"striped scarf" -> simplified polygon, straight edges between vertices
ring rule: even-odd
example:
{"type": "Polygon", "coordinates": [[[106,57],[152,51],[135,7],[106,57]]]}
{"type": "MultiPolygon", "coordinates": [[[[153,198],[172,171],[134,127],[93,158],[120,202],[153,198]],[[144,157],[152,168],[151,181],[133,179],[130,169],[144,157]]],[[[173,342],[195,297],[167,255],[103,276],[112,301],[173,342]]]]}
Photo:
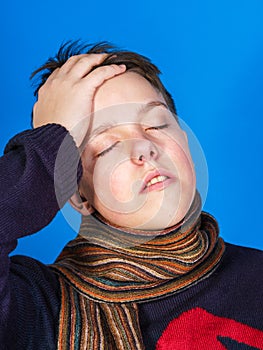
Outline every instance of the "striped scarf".
{"type": "Polygon", "coordinates": [[[144,348],[138,317],[138,304],[174,294],[207,277],[217,266],[222,256],[224,249],[224,241],[218,237],[218,227],[214,218],[205,212],[200,215],[200,201],[196,199],[185,220],[171,229],[159,232],[148,233],[147,240],[145,231],[127,232],[107,224],[98,216],[83,217],[79,235],[64,248],[57,260],[51,267],[59,274],[61,293],[61,305],[59,325],[58,344],[58,350],[143,350],[144,348]]]}

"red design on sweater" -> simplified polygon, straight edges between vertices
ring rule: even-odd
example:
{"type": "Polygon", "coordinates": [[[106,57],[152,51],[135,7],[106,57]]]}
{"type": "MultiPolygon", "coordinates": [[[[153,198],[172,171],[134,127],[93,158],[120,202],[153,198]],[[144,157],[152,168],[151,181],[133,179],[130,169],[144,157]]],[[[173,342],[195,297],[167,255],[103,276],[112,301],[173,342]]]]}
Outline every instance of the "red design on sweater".
{"type": "Polygon", "coordinates": [[[231,319],[216,316],[200,308],[195,308],[183,313],[177,318],[170,322],[169,324],[158,341],[156,350],[225,350],[226,348],[219,339],[222,338],[228,338],[243,345],[247,345],[259,349],[263,349],[263,331],[258,330],[246,325],[231,319]]]}

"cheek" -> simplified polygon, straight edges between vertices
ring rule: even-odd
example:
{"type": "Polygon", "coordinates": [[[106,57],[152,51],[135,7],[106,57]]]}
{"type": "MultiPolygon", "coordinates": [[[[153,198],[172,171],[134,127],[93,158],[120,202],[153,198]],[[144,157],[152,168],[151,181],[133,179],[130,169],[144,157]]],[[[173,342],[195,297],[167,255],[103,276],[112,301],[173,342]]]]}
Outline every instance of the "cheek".
{"type": "Polygon", "coordinates": [[[187,197],[189,196],[192,197],[192,194],[195,193],[196,185],[196,176],[193,161],[187,144],[185,145],[179,144],[176,142],[168,142],[166,146],[166,154],[172,162],[174,168],[179,180],[181,188],[182,194],[187,197]]]}
{"type": "Polygon", "coordinates": [[[171,140],[167,142],[166,149],[167,154],[171,159],[176,166],[178,170],[179,173],[183,173],[187,172],[192,173],[193,171],[193,162],[188,145],[187,143],[183,142],[176,142],[171,140]]]}
{"type": "Polygon", "coordinates": [[[136,174],[132,168],[129,160],[125,159],[120,159],[116,162],[104,159],[97,163],[94,169],[93,179],[94,189],[96,200],[101,205],[108,208],[117,209],[115,208],[122,209],[121,208],[129,211],[133,206],[135,199],[135,194],[138,190],[141,182],[136,180],[136,174]]]}
{"type": "Polygon", "coordinates": [[[111,191],[112,194],[118,201],[123,202],[131,201],[134,197],[133,192],[133,186],[134,180],[132,175],[129,170],[129,166],[128,166],[127,162],[123,162],[123,163],[116,166],[108,176],[109,176],[109,184],[111,191]]]}

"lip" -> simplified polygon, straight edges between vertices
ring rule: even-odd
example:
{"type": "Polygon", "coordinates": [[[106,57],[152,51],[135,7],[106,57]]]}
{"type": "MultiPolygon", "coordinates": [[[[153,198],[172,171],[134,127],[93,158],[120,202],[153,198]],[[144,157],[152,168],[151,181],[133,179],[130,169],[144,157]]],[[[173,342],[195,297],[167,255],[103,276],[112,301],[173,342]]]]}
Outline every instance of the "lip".
{"type": "Polygon", "coordinates": [[[140,193],[146,193],[151,191],[155,191],[162,190],[168,186],[176,181],[176,179],[174,175],[164,169],[157,169],[159,170],[155,170],[148,173],[143,180],[143,183],[140,193]],[[149,186],[146,185],[154,178],[158,176],[165,176],[166,178],[164,181],[158,182],[149,186]]]}

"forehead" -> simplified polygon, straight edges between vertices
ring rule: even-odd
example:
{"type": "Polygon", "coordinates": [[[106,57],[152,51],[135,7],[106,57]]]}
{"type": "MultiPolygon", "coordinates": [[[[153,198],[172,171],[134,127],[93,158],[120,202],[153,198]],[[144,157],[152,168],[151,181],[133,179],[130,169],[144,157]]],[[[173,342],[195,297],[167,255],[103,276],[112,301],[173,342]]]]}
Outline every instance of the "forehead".
{"type": "Polygon", "coordinates": [[[91,117],[91,126],[90,128],[91,134],[95,133],[101,127],[109,125],[115,126],[124,124],[141,122],[143,118],[146,123],[147,116],[151,114],[152,118],[154,114],[154,110],[162,109],[168,111],[165,101],[161,93],[154,88],[147,80],[138,74],[133,72],[126,72],[105,82],[98,88],[94,97],[93,109],[93,113],[91,117]]]}
{"type": "Polygon", "coordinates": [[[131,103],[143,104],[148,103],[155,100],[159,100],[165,103],[164,99],[160,92],[155,89],[148,81],[137,73],[128,71],[128,72],[122,74],[108,80],[103,83],[97,90],[94,96],[93,107],[93,112],[113,106],[131,103]]]}

